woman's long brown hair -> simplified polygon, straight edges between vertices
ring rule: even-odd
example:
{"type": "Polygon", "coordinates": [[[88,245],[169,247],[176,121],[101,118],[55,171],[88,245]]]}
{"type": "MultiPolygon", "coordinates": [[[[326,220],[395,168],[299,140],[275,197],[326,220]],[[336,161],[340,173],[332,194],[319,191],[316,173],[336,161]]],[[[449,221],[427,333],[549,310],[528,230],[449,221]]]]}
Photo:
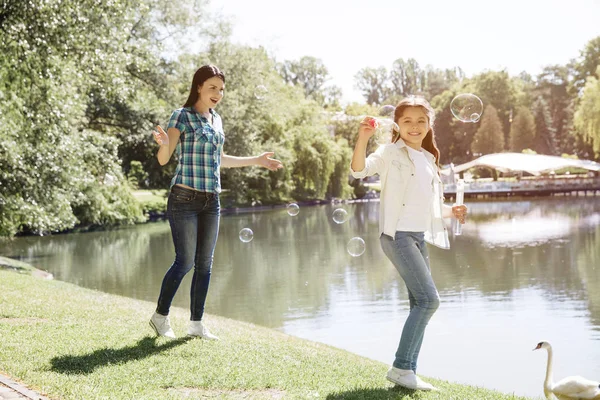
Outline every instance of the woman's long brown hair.
{"type": "MultiPolygon", "coordinates": [[[[439,167],[439,162],[440,152],[436,144],[434,130],[435,112],[429,102],[422,97],[418,96],[410,96],[401,100],[395,108],[394,116],[394,120],[397,124],[404,112],[404,110],[410,107],[419,107],[423,109],[429,121],[430,128],[422,143],[422,148],[423,148],[435,156],[436,165],[439,167]]],[[[400,132],[395,130],[393,132],[392,142],[395,143],[400,139],[400,132]]]]}
{"type": "Polygon", "coordinates": [[[199,96],[198,92],[198,88],[202,86],[205,81],[213,77],[219,77],[225,84],[225,76],[223,72],[219,70],[219,68],[213,65],[203,65],[195,72],[191,86],[190,91],[188,98],[183,107],[193,107],[198,100],[199,96]]]}

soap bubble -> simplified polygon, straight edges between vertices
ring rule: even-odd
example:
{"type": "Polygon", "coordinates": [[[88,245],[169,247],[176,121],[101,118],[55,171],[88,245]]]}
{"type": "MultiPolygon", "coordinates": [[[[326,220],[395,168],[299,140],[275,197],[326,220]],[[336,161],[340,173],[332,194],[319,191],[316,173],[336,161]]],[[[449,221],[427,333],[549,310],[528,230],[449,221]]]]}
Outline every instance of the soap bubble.
{"type": "Polygon", "coordinates": [[[298,215],[299,211],[299,207],[298,204],[294,203],[291,203],[287,205],[287,212],[290,216],[294,216],[298,215]]]}
{"type": "Polygon", "coordinates": [[[379,109],[379,116],[384,117],[392,118],[393,119],[396,107],[392,105],[385,105],[380,108],[379,109]]]}
{"type": "Polygon", "coordinates": [[[370,124],[375,130],[374,136],[376,143],[381,144],[391,143],[391,140],[395,130],[397,133],[400,129],[394,120],[395,106],[391,105],[385,105],[379,108],[377,117],[372,117],[370,124]]]}
{"type": "Polygon", "coordinates": [[[478,122],[483,111],[483,104],[480,98],[473,94],[468,93],[456,95],[452,101],[450,106],[452,114],[458,119],[463,122],[478,122]]]}
{"type": "Polygon", "coordinates": [[[254,91],[254,97],[258,100],[262,100],[266,97],[268,93],[268,89],[263,85],[257,85],[254,91]]]}
{"type": "Polygon", "coordinates": [[[239,238],[242,242],[247,243],[253,240],[253,231],[249,228],[243,228],[239,233],[239,238]]]}
{"type": "Polygon", "coordinates": [[[341,208],[338,208],[333,211],[332,217],[334,221],[338,224],[342,224],[348,220],[348,214],[346,210],[341,208]]]}
{"type": "Polygon", "coordinates": [[[365,251],[365,243],[363,239],[359,237],[355,237],[351,239],[350,240],[347,245],[347,250],[350,255],[354,257],[358,257],[362,255],[365,251]]]}

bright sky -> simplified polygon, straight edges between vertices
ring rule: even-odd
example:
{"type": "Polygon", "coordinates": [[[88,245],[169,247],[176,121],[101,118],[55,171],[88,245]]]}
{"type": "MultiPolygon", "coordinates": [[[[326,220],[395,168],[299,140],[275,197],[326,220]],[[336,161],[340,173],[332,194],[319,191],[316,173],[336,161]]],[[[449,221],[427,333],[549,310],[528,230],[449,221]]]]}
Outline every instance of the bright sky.
{"type": "Polygon", "coordinates": [[[565,64],[578,56],[588,41],[600,35],[600,0],[497,0],[492,3],[484,0],[300,0],[211,0],[210,9],[229,18],[233,24],[233,42],[255,46],[263,46],[277,61],[296,60],[304,56],[311,56],[321,59],[332,77],[328,83],[342,87],[344,101],[363,101],[362,95],[354,88],[354,76],[361,68],[385,66],[389,71],[394,60],[414,58],[422,68],[429,63],[436,68],[461,67],[468,76],[487,70],[507,69],[512,76],[524,70],[535,76],[546,65],[565,64]]]}

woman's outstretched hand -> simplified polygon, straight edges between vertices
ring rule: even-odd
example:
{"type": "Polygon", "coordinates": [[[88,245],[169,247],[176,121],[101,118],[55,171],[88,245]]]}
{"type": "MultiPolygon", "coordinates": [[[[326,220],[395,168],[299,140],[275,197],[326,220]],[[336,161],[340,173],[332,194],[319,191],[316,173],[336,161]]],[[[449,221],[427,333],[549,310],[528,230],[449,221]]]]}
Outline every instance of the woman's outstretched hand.
{"type": "Polygon", "coordinates": [[[257,164],[268,169],[272,171],[275,171],[281,168],[283,168],[283,166],[282,162],[276,159],[270,157],[274,156],[274,152],[266,152],[257,157],[257,164]]]}
{"type": "Polygon", "coordinates": [[[152,132],[154,139],[160,146],[164,146],[169,145],[169,138],[167,134],[162,128],[161,126],[157,125],[157,130],[152,132]]]}
{"type": "Polygon", "coordinates": [[[456,205],[452,206],[452,212],[456,219],[462,224],[464,224],[468,212],[467,207],[463,204],[459,205],[456,205]]]}

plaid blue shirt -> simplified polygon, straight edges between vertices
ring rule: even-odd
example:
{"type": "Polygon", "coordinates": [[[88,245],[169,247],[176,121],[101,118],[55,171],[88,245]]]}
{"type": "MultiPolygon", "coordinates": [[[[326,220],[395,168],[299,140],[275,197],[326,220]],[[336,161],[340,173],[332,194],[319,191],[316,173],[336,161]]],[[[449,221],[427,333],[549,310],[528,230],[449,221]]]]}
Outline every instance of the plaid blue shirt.
{"type": "Polygon", "coordinates": [[[177,128],[181,134],[176,149],[179,161],[173,178],[171,182],[171,187],[176,184],[183,184],[204,192],[221,193],[220,174],[221,153],[225,139],[220,116],[210,108],[210,112],[213,117],[213,125],[209,124],[206,118],[199,113],[192,107],[176,109],[172,114],[168,124],[168,128],[177,128]]]}

